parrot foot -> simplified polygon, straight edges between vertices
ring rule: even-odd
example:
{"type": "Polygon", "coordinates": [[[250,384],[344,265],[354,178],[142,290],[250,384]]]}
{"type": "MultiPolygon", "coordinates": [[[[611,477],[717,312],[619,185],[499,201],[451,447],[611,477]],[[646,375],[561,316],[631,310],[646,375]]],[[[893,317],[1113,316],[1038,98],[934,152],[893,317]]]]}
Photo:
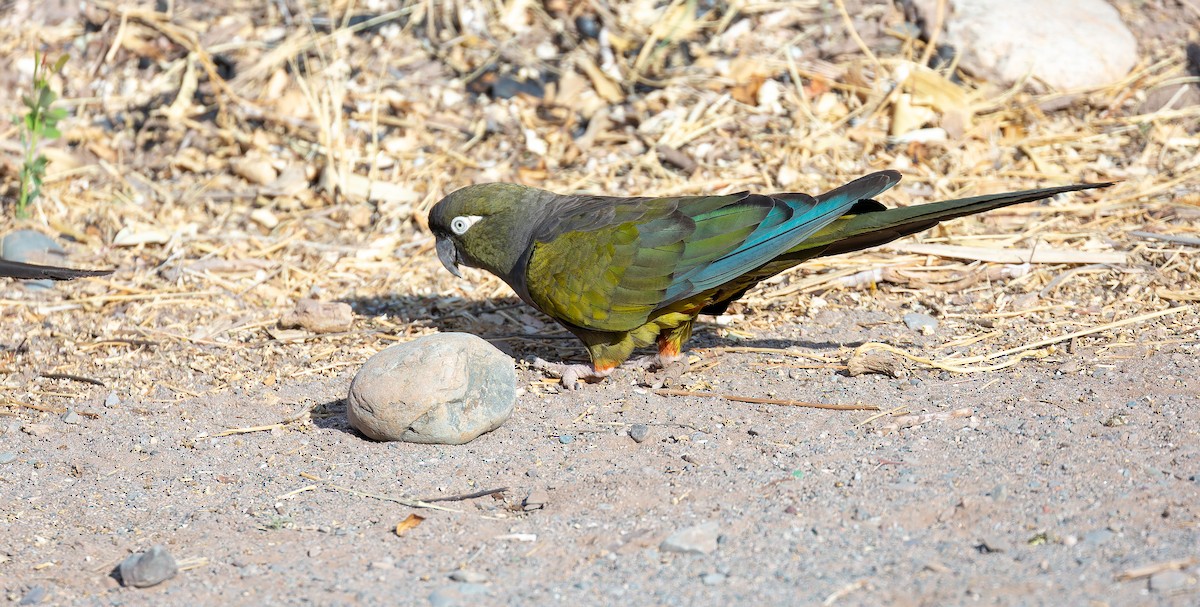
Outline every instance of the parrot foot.
{"type": "Polygon", "coordinates": [[[607,377],[611,374],[613,369],[597,370],[593,366],[584,364],[576,364],[554,363],[535,357],[531,363],[534,368],[560,378],[562,386],[568,390],[574,390],[580,387],[580,382],[591,382],[598,381],[607,377]]]}
{"type": "Polygon", "coordinates": [[[653,389],[661,388],[666,385],[678,383],[683,374],[688,371],[689,367],[685,354],[667,355],[659,354],[639,357],[626,362],[624,366],[651,371],[658,370],[662,372],[661,376],[655,378],[651,385],[653,389]]]}

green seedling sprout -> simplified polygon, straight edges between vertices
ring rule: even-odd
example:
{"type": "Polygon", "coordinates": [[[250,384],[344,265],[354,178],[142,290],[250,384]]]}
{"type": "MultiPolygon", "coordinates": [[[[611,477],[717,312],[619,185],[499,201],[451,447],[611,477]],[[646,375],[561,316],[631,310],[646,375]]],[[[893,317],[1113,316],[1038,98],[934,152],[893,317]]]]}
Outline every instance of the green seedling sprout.
{"type": "Polygon", "coordinates": [[[64,53],[51,66],[46,55],[36,51],[31,93],[21,98],[27,110],[24,118],[14,115],[14,121],[19,127],[20,141],[24,154],[24,160],[19,173],[20,189],[16,212],[18,217],[27,217],[29,205],[33,203],[40,193],[48,161],[45,155],[39,153],[39,146],[43,141],[56,139],[62,136],[56,125],[68,114],[65,109],[52,107],[58,96],[50,87],[50,78],[61,71],[70,57],[64,53]]]}

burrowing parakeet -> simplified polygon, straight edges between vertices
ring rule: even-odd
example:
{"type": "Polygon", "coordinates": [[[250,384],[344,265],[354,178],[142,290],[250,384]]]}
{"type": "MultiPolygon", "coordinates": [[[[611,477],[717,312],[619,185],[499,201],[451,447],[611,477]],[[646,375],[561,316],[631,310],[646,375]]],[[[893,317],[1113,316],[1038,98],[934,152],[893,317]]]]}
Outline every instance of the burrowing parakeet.
{"type": "Polygon", "coordinates": [[[558,194],[517,184],[491,183],[464,187],[443,198],[430,210],[429,225],[435,236],[437,255],[448,270],[460,278],[459,264],[485,269],[507,282],[522,300],[554,319],[585,343],[593,365],[560,365],[538,361],[538,366],[560,375],[568,389],[581,380],[601,379],[630,357],[635,348],[657,343],[659,362],[678,358],[699,313],[719,314],[757,283],[806,260],[877,246],[932,227],[941,221],[1109,184],[1080,184],[982,196],[890,209],[872,199],[901,180],[897,171],[882,171],[867,175],[819,196],[796,193],[762,195],[745,192],[720,196],[620,197],[558,194]]]}

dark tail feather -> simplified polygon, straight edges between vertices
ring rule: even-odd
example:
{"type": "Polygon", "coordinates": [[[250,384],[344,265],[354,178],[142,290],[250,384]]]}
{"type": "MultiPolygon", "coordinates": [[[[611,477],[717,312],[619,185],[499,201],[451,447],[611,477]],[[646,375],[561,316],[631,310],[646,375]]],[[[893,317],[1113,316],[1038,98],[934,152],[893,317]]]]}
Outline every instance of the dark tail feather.
{"type": "MultiPolygon", "coordinates": [[[[886,170],[869,174],[851,181],[825,193],[815,196],[816,200],[821,204],[835,199],[858,200],[864,200],[872,198],[896,185],[901,179],[902,175],[898,171],[886,170]]],[[[810,198],[808,194],[785,193],[771,194],[770,197],[785,200],[803,199],[810,198]]],[[[850,210],[851,214],[856,212],[855,208],[850,210]]]]}
{"type": "Polygon", "coordinates": [[[21,262],[5,260],[0,260],[0,277],[34,280],[38,279],[69,280],[75,278],[101,276],[111,274],[114,270],[85,270],[32,264],[21,262]]]}
{"type": "Polygon", "coordinates": [[[1108,183],[1081,184],[980,196],[885,210],[872,210],[866,205],[862,208],[869,211],[856,215],[847,215],[819,232],[785,256],[807,258],[840,254],[882,245],[902,237],[928,229],[944,221],[1012,205],[1045,199],[1063,193],[1112,186],[1108,183]]]}

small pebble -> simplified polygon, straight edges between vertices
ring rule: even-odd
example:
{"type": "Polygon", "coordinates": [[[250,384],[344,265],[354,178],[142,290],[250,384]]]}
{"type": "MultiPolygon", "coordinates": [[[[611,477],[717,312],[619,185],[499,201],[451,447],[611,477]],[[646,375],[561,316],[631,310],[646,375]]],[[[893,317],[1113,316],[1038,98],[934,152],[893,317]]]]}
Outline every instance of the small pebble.
{"type": "Polygon", "coordinates": [[[720,530],[719,524],[715,522],[709,522],[680,530],[672,534],[660,544],[660,550],[671,552],[694,554],[708,554],[714,552],[717,548],[718,538],[720,530]]]}
{"type": "Polygon", "coordinates": [[[982,540],[975,548],[981,554],[985,554],[1011,552],[1011,546],[998,537],[993,536],[982,540]]]}
{"type": "Polygon", "coordinates": [[[1110,530],[1106,528],[1102,528],[1091,531],[1085,534],[1082,540],[1087,543],[1097,545],[1102,544],[1110,540],[1115,534],[1110,530]]]}
{"type": "Polygon", "coordinates": [[[163,546],[157,545],[145,552],[133,554],[126,558],[119,566],[120,575],[124,585],[142,588],[156,585],[176,575],[178,568],[175,560],[163,546]]]}
{"type": "Polygon", "coordinates": [[[38,437],[46,436],[53,433],[53,428],[45,424],[38,424],[27,424],[21,427],[21,430],[27,434],[38,437]]]}
{"type": "Polygon", "coordinates": [[[571,444],[575,440],[574,436],[565,434],[558,437],[559,442],[564,445],[571,444]]]}
{"type": "Polygon", "coordinates": [[[40,585],[36,585],[31,587],[18,604],[22,606],[39,604],[48,594],[48,591],[45,586],[40,585]]]}
{"type": "Polygon", "coordinates": [[[938,326],[938,320],[929,315],[920,313],[909,313],[904,315],[903,320],[910,330],[919,332],[926,335],[929,335],[935,332],[938,326]]]}
{"type": "Polygon", "coordinates": [[[456,583],[433,591],[428,598],[431,607],[463,607],[480,604],[479,596],[487,594],[487,587],[480,584],[464,583],[456,583]]]}
{"type": "Polygon", "coordinates": [[[44,585],[35,585],[35,587],[30,588],[17,605],[36,605],[46,598],[49,592],[44,585]]]}
{"type": "Polygon", "coordinates": [[[346,331],[350,329],[353,323],[353,312],[351,306],[344,302],[323,302],[307,298],[298,301],[294,309],[285,314],[280,321],[280,326],[284,328],[295,328],[299,327],[315,333],[329,333],[346,331]]]}
{"type": "Polygon", "coordinates": [[[704,585],[718,585],[724,582],[727,576],[721,573],[714,572],[712,573],[708,573],[701,576],[701,580],[704,585]]]}
{"type": "Polygon", "coordinates": [[[0,465],[11,463],[17,459],[17,454],[12,452],[4,452],[0,454],[0,465]]]}
{"type": "Polygon", "coordinates": [[[522,506],[523,510],[528,511],[536,510],[545,508],[550,500],[549,493],[541,489],[534,489],[529,494],[522,502],[522,506]]]}
{"type": "Polygon", "coordinates": [[[1151,576],[1149,583],[1149,589],[1156,592],[1171,593],[1185,589],[1191,586],[1195,586],[1198,582],[1186,573],[1187,572],[1176,570],[1158,572],[1151,576]]]}
{"type": "Polygon", "coordinates": [[[107,396],[104,403],[105,407],[115,407],[119,405],[121,401],[119,397],[115,391],[111,391],[107,396]]]}
{"type": "Polygon", "coordinates": [[[481,584],[487,581],[488,579],[487,575],[477,571],[460,569],[453,572],[449,575],[449,578],[454,581],[475,584],[481,584]]]}
{"type": "Polygon", "coordinates": [[[585,38],[598,39],[601,31],[601,25],[596,15],[588,13],[584,13],[575,18],[575,23],[578,33],[585,38]]]}
{"type": "Polygon", "coordinates": [[[641,423],[631,425],[628,432],[631,439],[638,443],[642,443],[647,439],[649,432],[649,427],[645,424],[639,424],[641,423]]]}
{"type": "Polygon", "coordinates": [[[76,425],[82,423],[82,417],[73,410],[68,410],[61,418],[64,423],[72,425],[76,425]]]}

